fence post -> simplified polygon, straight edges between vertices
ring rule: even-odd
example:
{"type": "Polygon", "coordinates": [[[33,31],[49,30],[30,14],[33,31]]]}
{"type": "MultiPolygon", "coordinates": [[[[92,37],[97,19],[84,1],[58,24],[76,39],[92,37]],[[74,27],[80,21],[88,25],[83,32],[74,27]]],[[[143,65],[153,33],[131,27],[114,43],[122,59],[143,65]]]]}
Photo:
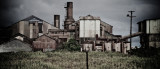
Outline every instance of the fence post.
{"type": "Polygon", "coordinates": [[[88,51],[86,49],[86,68],[89,69],[88,62],[88,51]]]}

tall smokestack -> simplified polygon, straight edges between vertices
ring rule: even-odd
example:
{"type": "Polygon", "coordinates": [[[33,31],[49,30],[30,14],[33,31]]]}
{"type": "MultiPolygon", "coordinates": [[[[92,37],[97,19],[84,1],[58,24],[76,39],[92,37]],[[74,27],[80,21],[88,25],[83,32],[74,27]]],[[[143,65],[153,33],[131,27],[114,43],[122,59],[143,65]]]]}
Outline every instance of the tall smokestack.
{"type": "Polygon", "coordinates": [[[67,7],[65,7],[67,12],[66,11],[67,14],[65,18],[64,24],[64,26],[65,24],[64,29],[69,29],[69,26],[70,24],[75,22],[73,16],[73,2],[67,2],[67,7]]]}
{"type": "Polygon", "coordinates": [[[55,27],[60,28],[60,15],[54,15],[54,25],[55,27]]]}
{"type": "Polygon", "coordinates": [[[73,19],[73,3],[71,2],[67,2],[67,18],[72,19],[73,19]]]}

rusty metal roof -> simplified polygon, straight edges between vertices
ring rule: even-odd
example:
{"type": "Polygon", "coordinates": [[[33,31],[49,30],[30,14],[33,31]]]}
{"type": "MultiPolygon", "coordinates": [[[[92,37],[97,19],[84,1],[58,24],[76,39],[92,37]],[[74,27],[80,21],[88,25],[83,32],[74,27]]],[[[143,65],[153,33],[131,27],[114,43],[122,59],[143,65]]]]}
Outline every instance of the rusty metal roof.
{"type": "Polygon", "coordinates": [[[43,36],[45,36],[56,41],[57,43],[58,39],[57,41],[56,39],[51,37],[46,34],[44,34],[36,38],[35,39],[35,40],[43,36]]]}

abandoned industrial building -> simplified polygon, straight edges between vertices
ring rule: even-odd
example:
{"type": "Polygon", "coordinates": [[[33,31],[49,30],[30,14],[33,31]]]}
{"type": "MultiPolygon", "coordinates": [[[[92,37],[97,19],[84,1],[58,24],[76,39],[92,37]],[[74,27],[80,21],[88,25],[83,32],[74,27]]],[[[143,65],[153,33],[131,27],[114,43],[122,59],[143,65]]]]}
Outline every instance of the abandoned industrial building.
{"type": "Polygon", "coordinates": [[[156,48],[160,47],[160,19],[146,19],[148,20],[144,20],[137,23],[139,28],[139,32],[143,32],[143,35],[140,36],[140,42],[143,47],[148,47],[146,48],[151,47],[155,47],[156,48]]]}
{"type": "Polygon", "coordinates": [[[121,35],[114,35],[112,32],[113,26],[103,21],[102,21],[100,17],[92,16],[93,15],[81,16],[80,15],[79,20],[74,20],[73,15],[73,3],[71,2],[67,2],[66,11],[67,15],[65,17],[64,25],[64,29],[60,29],[60,15],[54,15],[54,25],[51,24],[46,21],[39,18],[33,15],[30,16],[22,20],[21,20],[14,24],[8,27],[8,29],[12,31],[11,34],[11,36],[19,40],[23,41],[32,45],[31,47],[35,52],[36,50],[49,51],[56,50],[57,47],[72,38],[76,40],[81,46],[81,51],[89,50],[90,51],[112,51],[124,53],[126,54],[128,50],[132,49],[131,48],[130,43],[127,39],[135,36],[139,36],[140,34],[141,41],[142,42],[140,42],[142,46],[146,46],[146,45],[159,47],[160,45],[160,35],[159,37],[160,31],[160,19],[154,20],[146,20],[138,23],[139,27],[139,32],[135,33],[131,35],[122,37],[121,35]],[[154,40],[159,40],[155,42],[154,40]],[[156,28],[156,32],[155,30],[156,28]]]}

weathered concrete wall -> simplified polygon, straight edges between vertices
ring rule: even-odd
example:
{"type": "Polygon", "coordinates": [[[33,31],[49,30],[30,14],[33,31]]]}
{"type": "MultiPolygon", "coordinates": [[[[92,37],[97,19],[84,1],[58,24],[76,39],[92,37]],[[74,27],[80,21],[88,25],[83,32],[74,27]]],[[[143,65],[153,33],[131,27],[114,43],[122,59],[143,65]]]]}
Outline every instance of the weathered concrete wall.
{"type": "Polygon", "coordinates": [[[125,54],[127,54],[127,51],[130,50],[130,43],[123,43],[123,47],[122,52],[125,54]]]}
{"type": "Polygon", "coordinates": [[[24,34],[24,21],[21,21],[17,24],[19,24],[19,33],[24,34]]]}
{"type": "Polygon", "coordinates": [[[98,51],[102,51],[103,50],[103,46],[95,46],[97,52],[98,51]]]}
{"type": "Polygon", "coordinates": [[[30,37],[30,27],[28,26],[30,26],[28,21],[24,21],[24,34],[22,34],[28,37],[30,37]]]}
{"type": "Polygon", "coordinates": [[[105,43],[105,47],[106,51],[112,51],[112,44],[108,42],[109,43],[105,43]]]}
{"type": "Polygon", "coordinates": [[[43,33],[43,34],[48,33],[48,24],[43,21],[42,29],[43,33]]]}
{"type": "Polygon", "coordinates": [[[117,52],[121,52],[121,43],[115,43],[115,51],[117,52]]]}
{"type": "Polygon", "coordinates": [[[59,29],[53,26],[54,25],[49,24],[44,21],[43,22],[42,28],[43,30],[43,34],[48,33],[48,30],[51,29],[59,29]]]}
{"type": "Polygon", "coordinates": [[[33,38],[33,34],[37,34],[35,33],[33,33],[33,24],[30,24],[30,38],[33,38]]]}
{"type": "Polygon", "coordinates": [[[49,32],[48,36],[49,35],[51,37],[56,37],[60,39],[60,42],[68,41],[70,38],[75,38],[75,32],[67,31],[68,30],[63,30],[57,29],[59,30],[55,29],[50,29],[49,32]]]}
{"type": "Polygon", "coordinates": [[[83,48],[84,51],[89,50],[87,51],[92,51],[93,44],[83,44],[82,50],[83,48]]]}
{"type": "Polygon", "coordinates": [[[114,27],[110,25],[102,21],[101,21],[102,33],[103,31],[102,36],[103,38],[105,35],[105,31],[111,33],[112,33],[112,28],[114,27]]]}

